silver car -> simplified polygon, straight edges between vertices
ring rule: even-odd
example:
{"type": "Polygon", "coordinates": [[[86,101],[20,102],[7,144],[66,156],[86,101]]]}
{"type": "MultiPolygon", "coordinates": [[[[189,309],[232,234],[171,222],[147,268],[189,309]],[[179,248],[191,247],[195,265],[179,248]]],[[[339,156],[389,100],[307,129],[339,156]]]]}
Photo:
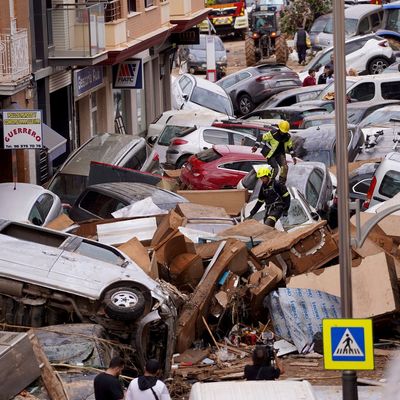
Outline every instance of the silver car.
{"type": "Polygon", "coordinates": [[[223,144],[228,145],[240,145],[253,146],[256,140],[256,137],[249,134],[236,131],[213,127],[203,127],[196,129],[196,127],[181,131],[176,133],[175,137],[171,139],[170,144],[166,153],[166,161],[165,168],[181,168],[187,161],[189,157],[203,150],[209,149],[215,144],[219,145],[223,144]]]}
{"type": "Polygon", "coordinates": [[[164,349],[166,368],[168,369],[173,350],[174,334],[173,326],[176,318],[176,309],[168,293],[155,281],[148,276],[137,264],[116,248],[77,236],[27,224],[0,219],[0,319],[5,319],[7,323],[28,326],[44,326],[56,323],[75,322],[89,323],[94,322],[104,326],[114,337],[118,337],[136,348],[139,361],[143,365],[147,357],[153,355],[157,348],[164,349]]]}

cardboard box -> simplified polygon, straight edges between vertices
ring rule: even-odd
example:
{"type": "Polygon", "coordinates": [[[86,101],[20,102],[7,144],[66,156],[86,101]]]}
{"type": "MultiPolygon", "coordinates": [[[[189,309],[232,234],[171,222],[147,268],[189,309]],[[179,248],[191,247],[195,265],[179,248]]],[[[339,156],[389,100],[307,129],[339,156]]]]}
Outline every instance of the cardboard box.
{"type": "MultiPolygon", "coordinates": [[[[383,252],[363,259],[359,266],[351,269],[352,278],[353,304],[353,318],[368,318],[394,312],[399,310],[400,303],[396,272],[396,260],[392,257],[383,252]]],[[[287,279],[287,287],[320,290],[336,296],[340,296],[340,268],[338,264],[337,265],[296,276],[287,279]]]]}
{"type": "Polygon", "coordinates": [[[240,214],[240,211],[248,200],[249,196],[247,189],[227,189],[223,190],[178,190],[177,193],[186,198],[191,202],[204,205],[223,207],[229,215],[235,216],[240,214]]]}

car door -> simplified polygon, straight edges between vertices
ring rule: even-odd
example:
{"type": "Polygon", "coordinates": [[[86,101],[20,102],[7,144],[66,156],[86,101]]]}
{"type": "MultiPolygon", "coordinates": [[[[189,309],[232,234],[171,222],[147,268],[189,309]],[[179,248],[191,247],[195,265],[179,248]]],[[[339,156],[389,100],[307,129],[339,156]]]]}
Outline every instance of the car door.
{"type": "Polygon", "coordinates": [[[229,131],[213,129],[204,129],[202,134],[200,137],[200,149],[197,151],[205,150],[211,148],[213,144],[220,145],[230,145],[230,133],[229,131]]]}
{"type": "Polygon", "coordinates": [[[230,133],[230,137],[229,144],[235,145],[254,146],[256,139],[255,137],[251,137],[248,135],[242,134],[238,132],[239,133],[230,133]]]}

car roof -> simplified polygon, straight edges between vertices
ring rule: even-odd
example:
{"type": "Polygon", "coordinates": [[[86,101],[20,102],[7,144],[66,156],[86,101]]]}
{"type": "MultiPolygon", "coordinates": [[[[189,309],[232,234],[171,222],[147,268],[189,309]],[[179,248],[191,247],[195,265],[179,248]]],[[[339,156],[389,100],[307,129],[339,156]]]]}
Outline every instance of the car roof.
{"type": "Polygon", "coordinates": [[[162,203],[167,200],[170,204],[171,200],[179,202],[188,202],[185,198],[173,192],[149,184],[137,182],[112,182],[108,183],[97,184],[89,186],[85,191],[95,191],[104,194],[106,194],[114,198],[123,200],[129,203],[133,203],[145,198],[154,196],[156,204],[162,203]]]}
{"type": "MultiPolygon", "coordinates": [[[[181,76],[184,76],[188,77],[193,81],[194,81],[196,86],[200,87],[224,96],[225,98],[227,95],[224,89],[215,83],[210,81],[206,79],[200,78],[196,76],[192,75],[188,73],[186,73],[181,76]]],[[[180,77],[176,79],[181,79],[181,77],[180,77]]]]}
{"type": "Polygon", "coordinates": [[[236,154],[242,156],[248,155],[249,156],[254,156],[255,159],[259,155],[261,159],[265,156],[262,156],[260,152],[257,152],[253,153],[250,146],[230,145],[213,145],[213,149],[219,153],[224,156],[227,155],[232,155],[236,154]]]}
{"type": "Polygon", "coordinates": [[[288,164],[289,172],[287,176],[287,180],[286,185],[289,186],[294,186],[299,189],[301,193],[306,193],[306,188],[309,176],[312,171],[317,168],[323,171],[326,176],[327,172],[328,174],[326,165],[321,162],[313,161],[303,161],[295,164],[293,163],[288,164]]]}
{"type": "Polygon", "coordinates": [[[383,8],[379,5],[367,4],[359,4],[361,5],[356,5],[349,7],[345,9],[345,18],[354,18],[358,19],[363,16],[363,14],[377,10],[378,10],[383,8]]]}
{"type": "Polygon", "coordinates": [[[347,104],[347,109],[368,109],[377,105],[381,105],[381,106],[386,108],[387,107],[398,104],[396,107],[400,107],[400,100],[378,100],[376,101],[375,101],[373,105],[372,105],[367,102],[361,102],[351,103],[347,104]]]}
{"type": "Polygon", "coordinates": [[[225,129],[229,129],[229,127],[225,128],[225,124],[226,125],[235,126],[246,128],[255,128],[263,130],[263,129],[268,130],[271,128],[271,125],[263,124],[265,123],[260,123],[259,120],[235,120],[229,121],[223,120],[221,121],[217,121],[213,123],[213,126],[216,127],[225,129]],[[219,126],[220,124],[224,125],[224,126],[219,126]]]}
{"type": "Polygon", "coordinates": [[[0,183],[0,201],[1,205],[0,212],[0,219],[6,219],[15,220],[28,219],[32,206],[41,194],[47,193],[56,198],[58,196],[38,185],[27,183],[15,183],[11,182],[9,183],[0,183]]]}
{"type": "Polygon", "coordinates": [[[70,155],[61,168],[59,172],[69,174],[88,176],[90,168],[90,162],[95,161],[113,164],[119,160],[126,154],[128,150],[142,143],[145,147],[145,138],[136,138],[131,135],[126,135],[107,133],[100,133],[95,135],[70,155]]]}
{"type": "Polygon", "coordinates": [[[188,127],[195,126],[207,126],[211,125],[214,121],[222,118],[226,119],[227,115],[215,111],[209,110],[180,110],[180,112],[175,114],[170,118],[166,124],[166,126],[171,125],[188,127]]]}
{"type": "MultiPolygon", "coordinates": [[[[296,142],[300,143],[302,141],[301,146],[310,151],[316,151],[326,149],[330,149],[336,141],[335,124],[327,124],[323,125],[323,129],[316,127],[310,127],[303,130],[298,130],[295,134],[291,134],[296,148],[296,142]],[[298,142],[297,138],[301,139],[298,142]]],[[[298,156],[301,157],[301,155],[298,156]]]]}
{"type": "Polygon", "coordinates": [[[319,111],[318,110],[324,111],[324,109],[320,107],[318,107],[314,105],[309,105],[307,104],[303,105],[300,103],[296,103],[296,104],[289,106],[276,107],[268,108],[267,111],[276,111],[293,112],[297,112],[313,110],[319,111]]]}

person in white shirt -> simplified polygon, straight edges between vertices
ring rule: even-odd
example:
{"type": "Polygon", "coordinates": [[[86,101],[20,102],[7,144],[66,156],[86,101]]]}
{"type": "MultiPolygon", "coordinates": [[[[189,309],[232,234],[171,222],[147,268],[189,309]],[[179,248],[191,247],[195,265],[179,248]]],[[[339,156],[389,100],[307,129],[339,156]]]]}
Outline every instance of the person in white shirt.
{"type": "Polygon", "coordinates": [[[131,381],[127,390],[125,400],[171,400],[170,395],[168,389],[164,383],[156,377],[160,369],[160,363],[155,359],[151,359],[146,362],[144,375],[138,377],[131,381]]]}

